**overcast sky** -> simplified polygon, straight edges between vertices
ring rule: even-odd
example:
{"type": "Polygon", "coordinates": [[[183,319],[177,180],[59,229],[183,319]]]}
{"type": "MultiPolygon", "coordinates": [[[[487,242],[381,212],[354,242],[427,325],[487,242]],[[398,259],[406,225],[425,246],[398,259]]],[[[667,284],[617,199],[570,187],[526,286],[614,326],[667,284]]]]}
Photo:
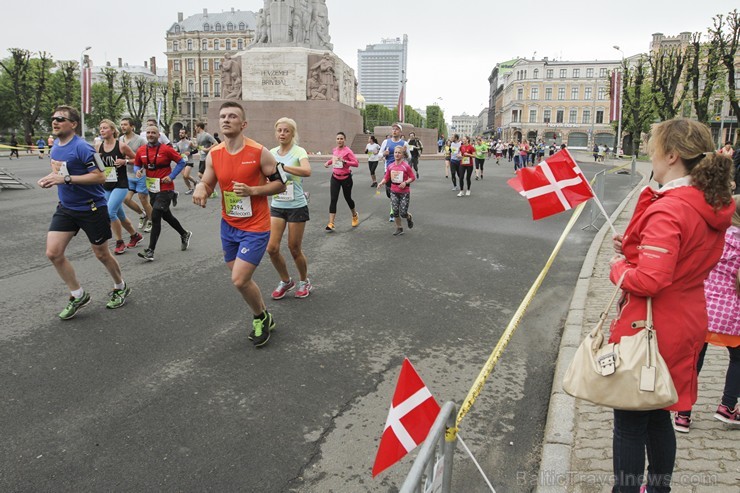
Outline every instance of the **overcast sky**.
{"type": "MultiPolygon", "coordinates": [[[[477,114],[487,105],[488,91],[487,79],[496,63],[518,57],[547,57],[568,60],[618,60],[622,55],[611,46],[618,44],[627,56],[648,51],[652,33],[661,32],[671,37],[683,31],[707,31],[715,14],[724,13],[738,6],[737,0],[713,0],[702,2],[683,0],[660,2],[656,0],[579,0],[502,2],[491,0],[374,0],[367,2],[344,0],[327,0],[334,52],[353,68],[357,68],[357,50],[391,37],[409,36],[407,104],[422,108],[438,100],[448,119],[453,114],[477,114]]],[[[165,32],[177,19],[177,12],[182,11],[186,17],[201,12],[204,6],[211,12],[234,9],[257,11],[263,4],[262,0],[229,0],[127,1],[121,2],[37,0],[29,4],[22,2],[3,2],[4,19],[0,34],[0,53],[7,57],[7,48],[18,47],[51,53],[55,59],[78,59],[85,46],[91,45],[90,55],[97,66],[121,57],[128,63],[140,65],[151,56],[156,56],[160,67],[165,65],[165,32]]]]}

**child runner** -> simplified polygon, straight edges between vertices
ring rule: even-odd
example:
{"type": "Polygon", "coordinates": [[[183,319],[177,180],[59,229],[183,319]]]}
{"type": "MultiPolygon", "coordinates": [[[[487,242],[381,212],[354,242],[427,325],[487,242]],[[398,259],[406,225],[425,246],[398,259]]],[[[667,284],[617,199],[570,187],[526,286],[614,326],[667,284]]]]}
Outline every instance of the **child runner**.
{"type": "Polygon", "coordinates": [[[379,186],[387,183],[391,183],[391,201],[396,230],[392,235],[399,236],[404,234],[402,226],[401,218],[406,218],[409,229],[412,229],[414,225],[412,215],[408,212],[410,199],[410,185],[415,179],[415,175],[413,170],[405,160],[406,149],[402,146],[397,146],[394,150],[394,162],[387,167],[385,175],[379,186]]]}

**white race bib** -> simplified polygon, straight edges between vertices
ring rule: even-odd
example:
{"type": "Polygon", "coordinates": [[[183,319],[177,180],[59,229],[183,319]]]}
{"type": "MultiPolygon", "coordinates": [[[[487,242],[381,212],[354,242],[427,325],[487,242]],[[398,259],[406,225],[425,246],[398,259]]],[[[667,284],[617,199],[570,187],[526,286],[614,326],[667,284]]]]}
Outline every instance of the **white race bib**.
{"type": "Polygon", "coordinates": [[[462,158],[462,164],[470,164],[471,162],[471,158],[468,156],[462,158]]]}
{"type": "Polygon", "coordinates": [[[404,180],[404,172],[399,170],[391,170],[390,174],[391,178],[391,182],[395,184],[399,184],[403,182],[404,180]]]}
{"type": "Polygon", "coordinates": [[[115,167],[106,167],[104,171],[104,173],[106,177],[105,182],[108,183],[116,183],[118,178],[117,173],[115,167]]]}
{"type": "Polygon", "coordinates": [[[66,161],[62,162],[61,163],[60,168],[58,173],[62,176],[66,176],[69,175],[69,174],[66,161]]]}
{"type": "Polygon", "coordinates": [[[415,147],[413,145],[409,145],[408,148],[409,152],[410,152],[414,151],[415,147]]]}
{"type": "Polygon", "coordinates": [[[242,218],[252,216],[251,199],[250,197],[244,197],[238,196],[235,192],[225,191],[223,193],[225,210],[227,215],[231,217],[242,218]]]}
{"type": "Polygon", "coordinates": [[[160,179],[158,178],[153,178],[147,177],[146,180],[146,184],[147,188],[150,193],[159,193],[160,191],[160,179]]]}
{"type": "Polygon", "coordinates": [[[342,160],[338,159],[334,162],[333,167],[333,168],[338,169],[340,169],[344,167],[344,164],[342,160]]]}
{"type": "Polygon", "coordinates": [[[274,195],[272,200],[289,202],[294,200],[294,185],[293,180],[288,180],[286,183],[286,190],[279,194],[274,195]]]}

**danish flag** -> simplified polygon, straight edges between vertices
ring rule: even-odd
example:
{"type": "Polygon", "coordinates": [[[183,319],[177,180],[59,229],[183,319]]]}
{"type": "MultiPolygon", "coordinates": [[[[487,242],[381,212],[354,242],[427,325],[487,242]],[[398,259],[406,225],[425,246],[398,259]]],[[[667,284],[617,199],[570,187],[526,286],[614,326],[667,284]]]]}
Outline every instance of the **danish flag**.
{"type": "Polygon", "coordinates": [[[397,462],[425,440],[436,418],[440,411],[440,407],[408,359],[406,358],[403,363],[389,412],[372,471],[373,477],[397,462]]]}
{"type": "Polygon", "coordinates": [[[511,179],[507,183],[528,200],[532,210],[533,219],[536,220],[568,210],[594,197],[593,191],[585,177],[570,153],[567,149],[563,149],[531,169],[529,166],[516,171],[517,176],[511,179]]]}

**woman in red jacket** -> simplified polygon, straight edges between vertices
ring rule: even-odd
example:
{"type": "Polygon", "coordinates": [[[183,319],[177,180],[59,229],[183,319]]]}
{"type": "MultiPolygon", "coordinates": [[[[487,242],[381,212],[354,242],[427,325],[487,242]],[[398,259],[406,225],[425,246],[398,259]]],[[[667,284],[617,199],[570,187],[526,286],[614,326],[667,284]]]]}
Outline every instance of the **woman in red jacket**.
{"type": "Polygon", "coordinates": [[[706,336],[707,317],[703,282],[722,254],[725,230],[729,227],[734,207],[729,187],[731,160],[715,153],[711,134],[705,125],[686,119],[675,119],[656,124],[649,146],[655,181],[663,187],[656,191],[648,187],[641,193],[632,218],[623,236],[615,236],[614,245],[618,255],[612,259],[610,277],[614,283],[625,273],[618,317],[612,322],[610,342],[619,342],[622,336],[637,333],[630,324],[646,319],[646,299],[652,296],[653,316],[659,349],[669,369],[680,400],[668,409],[645,411],[614,410],[613,458],[615,479],[614,493],[638,493],[643,481],[646,449],[649,463],[647,476],[648,492],[668,492],[675,461],[676,441],[669,410],[689,409],[697,398],[697,360],[706,336]]]}

